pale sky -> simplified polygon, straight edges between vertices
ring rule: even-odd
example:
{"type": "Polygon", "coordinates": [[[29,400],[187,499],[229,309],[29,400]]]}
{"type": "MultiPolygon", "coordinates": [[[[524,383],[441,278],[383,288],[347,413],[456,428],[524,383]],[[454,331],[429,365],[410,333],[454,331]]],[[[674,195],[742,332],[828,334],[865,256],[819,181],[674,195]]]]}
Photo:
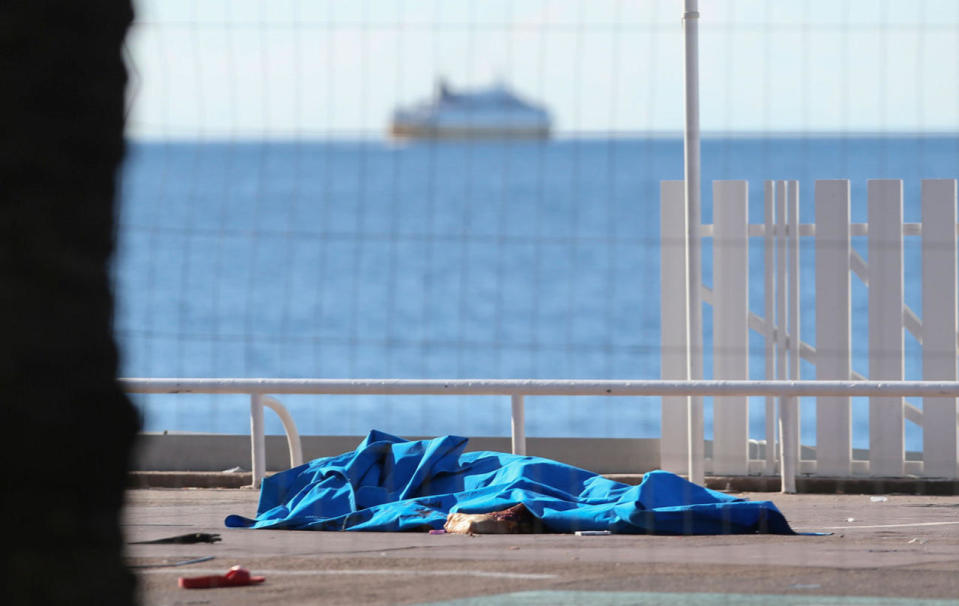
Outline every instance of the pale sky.
{"type": "MultiPolygon", "coordinates": [[[[381,136],[394,107],[430,97],[436,77],[445,76],[455,88],[482,86],[502,78],[521,95],[549,107],[559,133],[662,132],[683,129],[682,0],[136,0],[137,19],[128,39],[131,74],[129,133],[134,138],[223,139],[381,136]]],[[[723,132],[909,131],[927,133],[959,131],[959,0],[701,0],[701,110],[703,130],[723,132]]]]}

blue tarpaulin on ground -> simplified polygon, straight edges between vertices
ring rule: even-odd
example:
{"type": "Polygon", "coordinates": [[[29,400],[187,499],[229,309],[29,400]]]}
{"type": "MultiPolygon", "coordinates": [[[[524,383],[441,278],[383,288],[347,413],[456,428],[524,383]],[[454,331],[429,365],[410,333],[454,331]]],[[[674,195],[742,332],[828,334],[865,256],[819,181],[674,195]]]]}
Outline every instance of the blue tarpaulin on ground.
{"type": "Polygon", "coordinates": [[[442,528],[449,513],[484,513],[503,510],[521,503],[541,521],[546,532],[567,533],[582,530],[606,530],[616,533],[697,534],[756,533],[794,534],[778,509],[770,501],[749,501],[704,488],[663,470],[646,473],[640,486],[630,486],[550,459],[487,451],[463,452],[468,438],[449,436],[410,442],[374,429],[355,450],[335,457],[317,459],[264,479],[255,520],[232,514],[225,519],[227,527],[310,530],[419,531],[442,528]]]}

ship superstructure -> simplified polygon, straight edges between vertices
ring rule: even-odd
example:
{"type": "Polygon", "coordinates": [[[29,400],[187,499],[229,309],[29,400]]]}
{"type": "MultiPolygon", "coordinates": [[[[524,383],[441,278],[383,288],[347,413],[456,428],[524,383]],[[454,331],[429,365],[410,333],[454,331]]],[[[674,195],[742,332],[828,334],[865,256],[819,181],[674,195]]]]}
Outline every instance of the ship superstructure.
{"type": "Polygon", "coordinates": [[[394,113],[391,126],[391,133],[394,137],[407,138],[452,139],[495,138],[546,138],[550,136],[551,124],[550,115],[544,108],[523,100],[502,83],[498,83],[488,88],[466,91],[453,91],[443,79],[438,82],[433,99],[404,108],[397,109],[394,113]]]}

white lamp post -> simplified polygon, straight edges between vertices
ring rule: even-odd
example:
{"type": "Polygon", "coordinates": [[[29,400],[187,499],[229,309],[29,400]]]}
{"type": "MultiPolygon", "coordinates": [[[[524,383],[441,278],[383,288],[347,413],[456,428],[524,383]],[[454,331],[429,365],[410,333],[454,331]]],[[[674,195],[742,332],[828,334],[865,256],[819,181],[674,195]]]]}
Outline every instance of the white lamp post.
{"type": "MultiPolygon", "coordinates": [[[[687,357],[687,380],[702,379],[702,353],[701,262],[699,228],[701,218],[699,93],[698,78],[698,27],[699,21],[698,0],[685,0],[683,21],[685,44],[685,90],[684,171],[686,218],[687,222],[686,243],[687,295],[686,299],[687,327],[686,351],[687,357]]],[[[690,396],[687,401],[688,436],[688,477],[690,481],[701,484],[704,478],[703,459],[704,437],[703,409],[702,398],[690,396]]]]}

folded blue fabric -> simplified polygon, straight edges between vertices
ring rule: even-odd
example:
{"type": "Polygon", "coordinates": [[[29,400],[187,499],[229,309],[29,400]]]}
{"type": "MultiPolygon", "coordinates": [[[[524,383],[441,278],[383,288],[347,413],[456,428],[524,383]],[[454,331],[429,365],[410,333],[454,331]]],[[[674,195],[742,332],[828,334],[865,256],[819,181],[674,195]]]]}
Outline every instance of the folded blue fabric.
{"type": "Polygon", "coordinates": [[[584,470],[544,458],[486,451],[463,453],[468,439],[454,435],[410,442],[374,429],[353,452],[315,460],[264,479],[255,520],[232,514],[224,520],[227,527],[309,530],[418,531],[442,528],[449,512],[482,513],[502,510],[521,503],[542,522],[546,532],[568,533],[581,530],[606,530],[616,533],[695,534],[763,533],[794,534],[778,509],[770,501],[749,501],[704,488],[663,470],[646,473],[640,486],[625,485],[584,470]]]}

